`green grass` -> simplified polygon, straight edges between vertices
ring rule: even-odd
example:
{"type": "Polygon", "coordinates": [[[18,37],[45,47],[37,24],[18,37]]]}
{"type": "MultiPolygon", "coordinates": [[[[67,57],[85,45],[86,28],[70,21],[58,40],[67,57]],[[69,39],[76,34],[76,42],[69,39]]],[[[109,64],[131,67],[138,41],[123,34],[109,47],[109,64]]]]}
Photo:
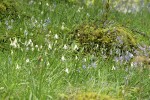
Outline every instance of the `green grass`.
{"type": "MultiPolygon", "coordinates": [[[[75,41],[70,39],[67,33],[72,31],[79,25],[85,22],[93,22],[102,18],[101,10],[98,5],[92,7],[88,7],[75,4],[62,2],[58,1],[56,2],[54,1],[48,2],[48,0],[43,1],[41,5],[39,4],[38,0],[32,6],[27,3],[28,0],[22,2],[18,0],[20,11],[18,12],[20,17],[13,20],[15,21],[11,23],[11,18],[4,18],[0,23],[1,32],[0,30],[0,37],[5,39],[2,41],[0,41],[0,46],[4,46],[0,52],[0,99],[3,100],[11,99],[14,100],[20,100],[24,99],[35,100],[35,99],[44,100],[48,99],[53,100],[59,100],[61,94],[69,95],[70,94],[74,94],[80,92],[95,92],[99,94],[103,94],[111,96],[115,98],[121,98],[124,100],[148,100],[150,97],[150,77],[149,70],[145,69],[141,71],[137,68],[131,68],[131,64],[127,63],[120,64],[113,61],[113,58],[108,59],[104,59],[102,55],[95,57],[89,54],[83,54],[82,50],[78,52],[79,51],[74,50],[75,45],[79,45],[75,41]],[[14,37],[16,37],[18,41],[17,42],[20,46],[20,48],[13,48],[10,44],[10,38],[14,41],[14,37]],[[64,30],[61,29],[63,24],[64,22],[64,30]],[[33,43],[28,43],[31,38],[33,43]],[[9,24],[13,28],[8,29],[9,24]],[[64,49],[64,45],[68,45],[66,49],[64,49]],[[58,39],[55,38],[56,34],[58,35],[58,39]],[[46,3],[49,3],[49,6],[46,6],[46,3]],[[115,67],[115,70],[112,70],[113,66],[115,67]],[[46,23],[46,19],[50,21],[46,23]],[[8,26],[6,24],[8,20],[8,26]],[[26,36],[26,30],[28,34],[26,36]],[[51,48],[47,47],[51,45],[51,48]],[[80,9],[80,12],[77,11],[80,9]],[[43,14],[40,13],[43,11],[43,14]]],[[[150,21],[149,17],[150,13],[143,11],[143,13],[137,13],[137,15],[131,14],[124,14],[113,11],[110,16],[110,19],[117,21],[118,23],[126,26],[130,29],[134,28],[140,30],[144,32],[148,35],[150,35],[150,21]]],[[[139,43],[143,43],[149,45],[149,40],[145,37],[135,33],[136,39],[137,37],[139,43]]]]}

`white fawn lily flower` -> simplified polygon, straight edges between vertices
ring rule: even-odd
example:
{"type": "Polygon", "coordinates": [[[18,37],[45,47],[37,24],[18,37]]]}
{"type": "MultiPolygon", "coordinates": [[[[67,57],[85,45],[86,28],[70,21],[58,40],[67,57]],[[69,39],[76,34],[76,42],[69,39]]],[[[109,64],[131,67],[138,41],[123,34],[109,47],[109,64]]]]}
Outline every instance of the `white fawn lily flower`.
{"type": "Polygon", "coordinates": [[[62,56],[61,59],[63,61],[65,61],[66,60],[64,56],[62,56]]]}
{"type": "Polygon", "coordinates": [[[67,68],[66,67],[65,71],[68,75],[69,72],[69,69],[67,68]]]}
{"type": "Polygon", "coordinates": [[[19,45],[16,38],[15,36],[14,41],[10,38],[11,44],[10,42],[10,46],[15,47],[13,48],[17,48],[18,47],[19,49],[19,45]]]}
{"type": "Polygon", "coordinates": [[[59,37],[56,33],[54,37],[55,39],[59,39],[59,37]]]}

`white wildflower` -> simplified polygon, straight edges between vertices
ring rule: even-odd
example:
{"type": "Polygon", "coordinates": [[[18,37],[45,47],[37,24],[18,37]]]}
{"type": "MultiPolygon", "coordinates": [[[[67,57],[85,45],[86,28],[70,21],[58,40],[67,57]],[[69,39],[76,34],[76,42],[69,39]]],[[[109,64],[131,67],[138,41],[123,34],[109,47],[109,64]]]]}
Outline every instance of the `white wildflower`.
{"type": "Polygon", "coordinates": [[[90,17],[90,14],[89,13],[85,14],[89,17],[90,17]]]}
{"type": "Polygon", "coordinates": [[[114,66],[113,65],[111,70],[116,70],[116,67],[114,66]]]}
{"type": "Polygon", "coordinates": [[[63,47],[63,49],[68,49],[67,45],[65,44],[63,47]]]}
{"type": "Polygon", "coordinates": [[[46,3],[46,6],[49,6],[49,3],[46,3]]]}
{"type": "Polygon", "coordinates": [[[27,36],[28,35],[28,31],[26,30],[24,30],[24,35],[27,36]]]}
{"type": "Polygon", "coordinates": [[[49,64],[51,63],[47,62],[47,66],[51,65],[49,64]]]}
{"type": "MultiPolygon", "coordinates": [[[[50,34],[52,33],[50,29],[49,34],[50,34]]],[[[50,36],[50,35],[49,35],[49,36],[50,36]]]]}
{"type": "Polygon", "coordinates": [[[38,45],[35,45],[35,48],[38,48],[38,45]]]}
{"type": "Polygon", "coordinates": [[[13,48],[17,48],[18,47],[19,49],[19,45],[16,38],[15,36],[14,41],[10,38],[11,44],[10,42],[10,46],[15,47],[13,48]]]}
{"type": "Polygon", "coordinates": [[[67,68],[66,67],[65,71],[68,75],[69,72],[69,69],[67,68]]]}
{"type": "Polygon", "coordinates": [[[78,60],[78,56],[75,56],[75,59],[78,60]]]}
{"type": "Polygon", "coordinates": [[[0,90],[6,89],[4,87],[0,87],[0,90]]]}
{"type": "Polygon", "coordinates": [[[59,37],[56,33],[54,37],[56,39],[58,39],[59,37]]]}
{"type": "Polygon", "coordinates": [[[29,47],[26,47],[26,51],[29,51],[29,47]]]}
{"type": "Polygon", "coordinates": [[[28,46],[29,45],[33,46],[33,43],[31,39],[29,39],[28,43],[26,45],[28,46]]]}
{"type": "Polygon", "coordinates": [[[45,12],[41,11],[41,15],[45,14],[43,13],[45,12]]]}
{"type": "Polygon", "coordinates": [[[83,8],[84,7],[79,7],[77,11],[77,12],[81,12],[81,11],[83,8]]]}
{"type": "Polygon", "coordinates": [[[62,56],[61,59],[63,61],[65,61],[66,60],[64,56],[62,56]]]}
{"type": "Polygon", "coordinates": [[[49,42],[48,47],[48,49],[51,50],[52,48],[51,44],[49,42]]]}
{"type": "Polygon", "coordinates": [[[16,69],[20,69],[20,67],[17,63],[16,68],[16,69]]]}
{"type": "Polygon", "coordinates": [[[30,40],[29,38],[28,44],[31,44],[32,42],[31,38],[30,40]]]}
{"type": "Polygon", "coordinates": [[[85,62],[88,60],[85,58],[82,60],[85,62]]]}
{"type": "Polygon", "coordinates": [[[29,63],[30,61],[28,57],[26,60],[26,63],[29,63]]]}
{"type": "Polygon", "coordinates": [[[78,46],[76,44],[73,49],[73,50],[77,50],[78,48],[78,46]]]}
{"type": "Polygon", "coordinates": [[[31,50],[34,51],[34,47],[32,47],[31,50]]]}

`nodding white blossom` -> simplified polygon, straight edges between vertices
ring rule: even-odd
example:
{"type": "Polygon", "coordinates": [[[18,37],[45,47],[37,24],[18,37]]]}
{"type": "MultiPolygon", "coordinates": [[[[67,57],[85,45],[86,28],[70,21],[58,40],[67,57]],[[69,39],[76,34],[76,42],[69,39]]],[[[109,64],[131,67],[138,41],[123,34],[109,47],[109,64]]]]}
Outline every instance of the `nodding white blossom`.
{"type": "Polygon", "coordinates": [[[78,12],[80,12],[83,8],[84,7],[79,7],[77,11],[78,12]]]}
{"type": "Polygon", "coordinates": [[[10,46],[15,47],[13,48],[17,48],[18,47],[19,49],[19,45],[17,41],[16,36],[13,41],[10,37],[11,44],[10,42],[10,46]]]}
{"type": "Polygon", "coordinates": [[[28,31],[26,30],[24,30],[24,35],[27,36],[28,35],[28,31]]]}
{"type": "Polygon", "coordinates": [[[111,70],[116,70],[116,67],[114,66],[113,65],[111,70]]]}
{"type": "Polygon", "coordinates": [[[66,67],[65,71],[68,75],[69,72],[69,69],[67,68],[66,67]]]}
{"type": "Polygon", "coordinates": [[[49,6],[49,3],[46,3],[46,6],[49,6]]]}
{"type": "Polygon", "coordinates": [[[87,12],[86,16],[90,17],[90,14],[88,13],[87,12]]]}
{"type": "Polygon", "coordinates": [[[59,37],[56,33],[54,37],[56,39],[58,39],[59,37]]]}
{"type": "Polygon", "coordinates": [[[28,57],[26,60],[26,63],[29,63],[30,61],[28,57]]]}
{"type": "Polygon", "coordinates": [[[68,49],[67,45],[65,44],[63,47],[63,49],[68,49]]]}
{"type": "Polygon", "coordinates": [[[49,64],[51,63],[47,62],[47,66],[51,65],[49,64]]]}
{"type": "Polygon", "coordinates": [[[64,56],[62,56],[61,59],[63,61],[65,61],[66,60],[64,56]]]}
{"type": "Polygon", "coordinates": [[[7,26],[7,30],[9,30],[13,28],[13,26],[9,25],[7,26]]]}
{"type": "MultiPolygon", "coordinates": [[[[47,33],[51,34],[52,33],[51,30],[47,33]]],[[[50,35],[49,34],[49,36],[50,36],[50,35]]]]}
{"type": "Polygon", "coordinates": [[[27,46],[29,46],[29,44],[32,48],[33,47],[33,43],[31,39],[30,38],[27,42],[26,40],[24,44],[27,46]]]}
{"type": "Polygon", "coordinates": [[[94,0],[86,0],[86,5],[88,6],[92,6],[94,4],[94,0]]]}
{"type": "Polygon", "coordinates": [[[45,14],[43,13],[45,12],[41,11],[41,15],[45,14]]]}
{"type": "Polygon", "coordinates": [[[91,63],[91,67],[96,68],[97,67],[97,63],[96,62],[92,62],[94,63],[91,63]]]}
{"type": "Polygon", "coordinates": [[[34,51],[34,47],[32,47],[31,50],[34,51]]]}
{"type": "Polygon", "coordinates": [[[52,46],[49,42],[48,47],[48,49],[51,50],[52,48],[52,46]]]}
{"type": "Polygon", "coordinates": [[[31,39],[29,39],[28,44],[29,45],[32,47],[33,47],[33,43],[31,39]]]}
{"type": "Polygon", "coordinates": [[[38,45],[35,45],[35,48],[38,48],[38,45]]]}
{"type": "Polygon", "coordinates": [[[0,87],[0,90],[6,89],[4,87],[0,87]]]}
{"type": "Polygon", "coordinates": [[[85,62],[88,60],[85,58],[82,60],[85,62]]]}
{"type": "Polygon", "coordinates": [[[78,46],[76,44],[73,49],[73,50],[77,50],[78,48],[78,46]]]}
{"type": "Polygon", "coordinates": [[[16,69],[20,69],[20,67],[17,63],[16,68],[16,69]]]}
{"type": "Polygon", "coordinates": [[[75,56],[75,59],[78,60],[78,56],[75,56]]]}

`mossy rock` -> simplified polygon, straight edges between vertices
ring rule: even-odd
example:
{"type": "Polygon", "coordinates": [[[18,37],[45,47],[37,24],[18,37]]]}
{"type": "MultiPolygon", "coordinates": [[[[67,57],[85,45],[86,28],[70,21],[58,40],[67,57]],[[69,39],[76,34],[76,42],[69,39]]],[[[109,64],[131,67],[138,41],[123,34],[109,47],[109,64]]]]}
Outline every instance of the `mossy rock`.
{"type": "Polygon", "coordinates": [[[2,3],[0,3],[0,12],[5,12],[6,10],[6,6],[2,3]]]}
{"type": "Polygon", "coordinates": [[[17,2],[16,2],[13,0],[2,0],[0,3],[0,19],[2,20],[9,17],[9,18],[13,18],[13,19],[17,18],[18,14],[17,6],[17,2]]]}
{"type": "Polygon", "coordinates": [[[61,95],[60,100],[118,100],[120,99],[115,99],[107,95],[102,95],[101,93],[101,95],[97,93],[93,92],[84,92],[82,93],[83,92],[74,94],[66,95],[61,95]]]}
{"type": "Polygon", "coordinates": [[[134,38],[134,34],[128,29],[120,25],[115,24],[113,25],[107,25],[107,27],[100,27],[99,25],[93,24],[83,24],[79,26],[72,32],[69,33],[71,33],[74,40],[78,43],[79,43],[81,48],[84,48],[84,52],[86,53],[90,52],[94,53],[93,52],[97,53],[101,51],[101,49],[105,49],[106,53],[109,54],[110,50],[115,49],[119,49],[122,51],[120,52],[125,52],[126,50],[131,51],[136,47],[136,39],[134,38]]]}

